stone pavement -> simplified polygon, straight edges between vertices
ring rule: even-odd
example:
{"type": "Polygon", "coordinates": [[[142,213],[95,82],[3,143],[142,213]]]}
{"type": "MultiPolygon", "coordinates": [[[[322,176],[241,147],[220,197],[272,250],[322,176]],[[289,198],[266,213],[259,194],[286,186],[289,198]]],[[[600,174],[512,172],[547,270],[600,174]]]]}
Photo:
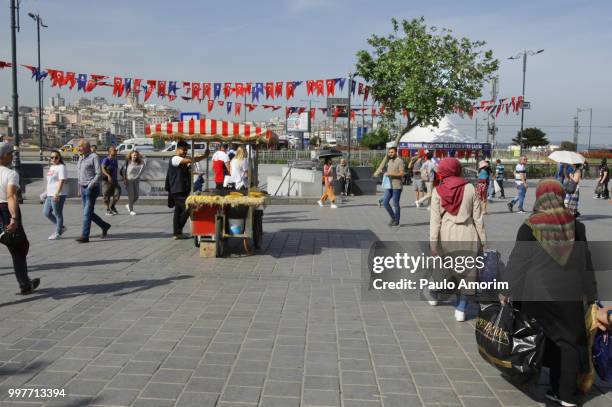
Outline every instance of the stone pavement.
{"type": "MultiPolygon", "coordinates": [[[[385,210],[377,208],[375,197],[352,198],[337,210],[315,206],[271,206],[266,209],[264,220],[265,237],[262,252],[255,256],[234,255],[224,259],[201,259],[192,242],[170,240],[171,213],[162,206],[139,207],[136,218],[124,214],[109,219],[113,226],[108,240],[93,239],[89,245],[78,245],[71,239],[78,236],[80,221],[78,205],[66,206],[67,238],[48,242],[53,227],[41,216],[39,205],[23,205],[23,216],[32,244],[30,254],[31,276],[42,278],[41,290],[29,297],[14,296],[17,287],[7,250],[0,248],[0,401],[1,406],[236,406],[335,406],[352,407],[444,405],[475,406],[541,406],[544,386],[538,386],[535,400],[505,380],[477,354],[472,323],[455,323],[450,306],[431,307],[425,302],[377,302],[360,300],[361,243],[376,240],[426,240],[428,228],[428,211],[409,207],[414,197],[410,188],[404,193],[401,228],[389,228],[385,210]],[[52,399],[8,398],[8,388],[65,388],[66,397],[52,399]]],[[[612,204],[591,199],[589,187],[585,187],[582,211],[590,240],[605,240],[612,226],[612,204]]],[[[490,240],[512,240],[525,215],[507,213],[504,202],[495,202],[485,223],[490,240]]],[[[587,406],[611,406],[611,390],[599,384],[589,396],[587,406]]],[[[527,208],[533,204],[533,188],[529,190],[527,208]]]]}

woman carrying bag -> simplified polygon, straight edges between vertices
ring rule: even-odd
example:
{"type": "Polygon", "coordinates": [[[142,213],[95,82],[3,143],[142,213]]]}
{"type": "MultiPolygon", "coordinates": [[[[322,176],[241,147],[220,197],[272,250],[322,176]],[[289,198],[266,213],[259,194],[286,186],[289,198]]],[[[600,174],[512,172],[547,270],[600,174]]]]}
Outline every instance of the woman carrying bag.
{"type": "Polygon", "coordinates": [[[128,154],[124,165],[120,171],[122,177],[123,177],[128,194],[128,202],[126,208],[131,216],[135,216],[134,205],[139,197],[139,182],[146,165],[146,163],[138,151],[134,150],[128,154]]]}

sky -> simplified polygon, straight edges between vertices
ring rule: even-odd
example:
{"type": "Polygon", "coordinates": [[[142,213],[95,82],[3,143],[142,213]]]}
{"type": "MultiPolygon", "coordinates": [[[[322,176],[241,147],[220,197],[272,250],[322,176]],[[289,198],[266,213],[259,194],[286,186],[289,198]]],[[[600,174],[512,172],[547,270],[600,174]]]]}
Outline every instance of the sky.
{"type": "MultiPolygon", "coordinates": [[[[528,59],[526,81],[526,99],[533,107],[525,112],[525,127],[541,127],[552,141],[571,140],[576,108],[593,108],[592,144],[606,144],[612,148],[612,108],[609,102],[612,85],[612,2],[606,0],[588,1],[549,0],[496,2],[476,0],[457,1],[371,0],[264,0],[256,1],[170,0],[21,0],[21,30],[18,34],[18,63],[36,65],[36,27],[27,12],[39,13],[48,27],[42,31],[41,66],[82,72],[166,80],[212,82],[257,82],[335,78],[346,75],[355,68],[357,50],[368,49],[367,38],[373,33],[384,35],[391,31],[390,18],[407,19],[423,16],[427,24],[452,29],[456,35],[485,41],[499,61],[500,98],[521,95],[522,63],[506,59],[526,49],[545,49],[543,53],[528,59]]],[[[0,60],[10,61],[10,17],[8,1],[0,3],[0,60]]],[[[26,69],[21,69],[18,81],[21,105],[37,105],[36,86],[26,69]]],[[[520,116],[501,114],[498,119],[499,142],[509,142],[520,127],[520,116]]],[[[0,105],[11,105],[10,69],[0,70],[0,105]]],[[[205,105],[177,101],[166,103],[184,111],[206,111],[205,105]]],[[[587,143],[589,115],[580,112],[580,143],[587,143]]],[[[468,134],[475,135],[475,121],[453,117],[460,129],[468,134]]],[[[90,93],[87,97],[104,96],[113,101],[110,87],[90,93]]],[[[308,105],[303,89],[289,105],[308,105]]],[[[82,94],[63,89],[59,92],[70,101],[76,101],[82,94]]],[[[478,139],[485,138],[485,115],[479,116],[478,139]]],[[[260,120],[268,117],[257,110],[249,115],[249,119],[260,120]]],[[[45,85],[45,101],[58,90],[45,85]]],[[[217,108],[213,116],[222,119],[231,118],[217,108]]],[[[483,91],[483,99],[489,99],[488,85],[483,91]]],[[[324,107],[322,98],[312,105],[324,107]]]]}

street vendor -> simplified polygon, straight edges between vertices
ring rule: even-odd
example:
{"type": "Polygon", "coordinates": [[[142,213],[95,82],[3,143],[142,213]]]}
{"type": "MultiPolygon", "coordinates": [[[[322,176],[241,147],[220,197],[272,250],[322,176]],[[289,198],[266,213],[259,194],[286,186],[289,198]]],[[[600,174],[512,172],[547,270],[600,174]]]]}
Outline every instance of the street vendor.
{"type": "Polygon", "coordinates": [[[173,239],[177,240],[186,238],[182,232],[185,224],[189,218],[189,212],[185,202],[191,191],[191,182],[190,165],[201,161],[207,158],[209,154],[208,150],[201,156],[191,158],[187,157],[189,145],[185,140],[179,140],[176,149],[176,155],[171,159],[166,177],[165,188],[169,195],[169,206],[174,204],[173,231],[173,239]]]}
{"type": "Polygon", "coordinates": [[[216,189],[222,189],[223,187],[225,176],[230,174],[230,158],[227,152],[228,150],[228,144],[223,143],[219,150],[214,153],[212,159],[212,168],[213,166],[215,185],[216,189]]]}

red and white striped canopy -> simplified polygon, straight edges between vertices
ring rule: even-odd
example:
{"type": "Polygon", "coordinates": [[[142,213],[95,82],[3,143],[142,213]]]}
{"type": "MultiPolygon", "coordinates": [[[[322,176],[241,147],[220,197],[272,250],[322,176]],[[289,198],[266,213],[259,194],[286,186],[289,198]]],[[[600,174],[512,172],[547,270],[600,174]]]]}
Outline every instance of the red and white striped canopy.
{"type": "Polygon", "coordinates": [[[209,119],[202,119],[188,121],[170,122],[146,126],[145,131],[146,137],[158,136],[162,138],[173,139],[189,139],[206,141],[229,142],[257,143],[274,144],[278,143],[278,136],[270,130],[246,124],[209,119]]]}

